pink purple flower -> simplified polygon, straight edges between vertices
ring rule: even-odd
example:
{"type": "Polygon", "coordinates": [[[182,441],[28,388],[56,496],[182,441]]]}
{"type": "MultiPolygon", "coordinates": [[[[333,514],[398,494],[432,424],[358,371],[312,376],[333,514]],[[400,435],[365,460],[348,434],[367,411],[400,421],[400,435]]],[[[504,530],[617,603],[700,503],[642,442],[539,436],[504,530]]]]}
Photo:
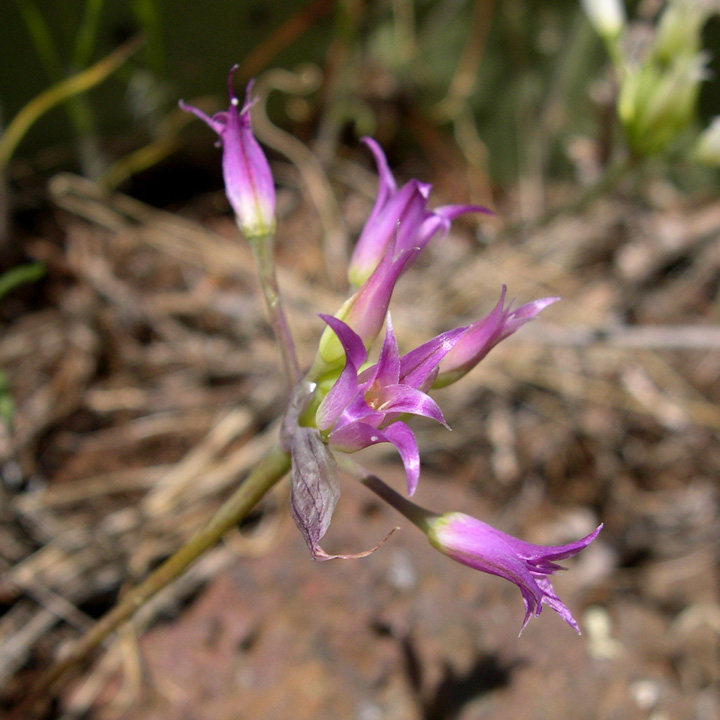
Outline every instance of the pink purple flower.
{"type": "Polygon", "coordinates": [[[442,361],[434,387],[444,387],[457,381],[478,364],[497,344],[511,335],[545,308],[560,299],[556,297],[543,298],[512,309],[512,302],[505,306],[506,285],[503,285],[500,297],[494,309],[485,317],[468,326],[464,334],[455,344],[442,361]]]}
{"type": "Polygon", "coordinates": [[[253,102],[250,98],[253,82],[248,83],[246,91],[246,102],[241,108],[232,86],[232,76],[237,66],[232,67],[228,80],[230,103],[228,110],[219,112],[210,117],[200,110],[181,101],[179,105],[184,110],[197,116],[218,134],[223,150],[223,174],[226,193],[241,231],[250,239],[275,234],[275,191],[273,179],[268,162],[252,131],[250,113],[253,102]]]}
{"type": "Polygon", "coordinates": [[[521,591],[525,607],[525,616],[521,632],[532,616],[540,616],[543,603],[548,605],[559,614],[561,618],[579,633],[579,628],[570,611],[557,596],[549,578],[557,572],[564,569],[557,561],[574,556],[590,544],[602,529],[602,525],[585,537],[572,543],[555,546],[542,546],[525,542],[500,531],[481,521],[462,513],[455,512],[432,518],[428,522],[428,538],[433,546],[456,561],[478,570],[502,577],[516,584],[521,591]]]}
{"type": "Polygon", "coordinates": [[[489,212],[486,208],[475,205],[446,205],[428,211],[427,203],[432,186],[413,179],[399,189],[380,146],[372,139],[367,137],[362,140],[369,147],[375,158],[378,169],[379,181],[376,202],[359,238],[349,265],[349,277],[351,284],[357,287],[364,283],[385,256],[391,241],[395,241],[396,253],[415,248],[421,250],[439,233],[446,234],[454,217],[469,212],[489,212]]]}
{"type": "Polygon", "coordinates": [[[421,415],[445,424],[442,412],[437,404],[424,390],[431,385],[439,363],[466,329],[462,327],[440,335],[417,349],[410,360],[400,356],[389,316],[385,338],[378,362],[365,370],[360,371],[367,358],[367,351],[361,337],[336,316],[320,315],[339,339],[345,354],[345,365],[337,380],[324,397],[315,414],[316,425],[332,448],[345,452],[353,452],[377,443],[388,442],[396,447],[404,463],[408,484],[408,494],[412,495],[416,489],[420,470],[418,447],[414,435],[406,423],[398,419],[402,414],[421,415]]]}

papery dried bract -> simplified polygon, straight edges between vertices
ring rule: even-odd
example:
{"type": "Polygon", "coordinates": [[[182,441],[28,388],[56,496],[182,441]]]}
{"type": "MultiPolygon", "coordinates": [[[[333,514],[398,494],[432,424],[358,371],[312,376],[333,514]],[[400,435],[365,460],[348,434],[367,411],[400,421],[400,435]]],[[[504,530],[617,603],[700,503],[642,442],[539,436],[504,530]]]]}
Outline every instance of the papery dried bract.
{"type": "Polygon", "coordinates": [[[318,431],[314,428],[298,427],[292,432],[291,441],[292,478],[291,505],[291,513],[307,544],[314,559],[320,561],[336,559],[358,559],[373,553],[389,538],[397,528],[393,528],[382,540],[370,549],[358,553],[346,554],[329,554],[319,544],[329,528],[335,508],[339,498],[339,490],[335,477],[337,470],[336,463],[329,449],[323,442],[318,431]]]}
{"type": "Polygon", "coordinates": [[[339,497],[339,491],[335,477],[337,464],[315,428],[296,427],[291,438],[292,481],[291,504],[291,513],[307,544],[314,558],[318,560],[326,560],[335,557],[326,553],[319,545],[329,526],[339,497]]]}

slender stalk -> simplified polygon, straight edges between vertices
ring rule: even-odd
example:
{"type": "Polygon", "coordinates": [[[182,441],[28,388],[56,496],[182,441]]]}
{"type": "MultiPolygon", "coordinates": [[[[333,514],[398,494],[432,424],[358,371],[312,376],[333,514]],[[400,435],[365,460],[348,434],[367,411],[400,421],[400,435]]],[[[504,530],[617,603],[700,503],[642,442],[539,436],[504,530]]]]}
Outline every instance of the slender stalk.
{"type": "Polygon", "coordinates": [[[101,82],[125,62],[142,45],[142,39],[134,38],[123,44],[112,53],[88,68],[52,86],[38,95],[25,105],[12,120],[0,139],[0,170],[4,169],[18,144],[33,124],[48,110],[69,98],[86,91],[101,82]]]}
{"type": "Polygon", "coordinates": [[[336,456],[338,463],[343,470],[367,487],[379,497],[408,519],[422,531],[426,533],[431,522],[440,516],[410,501],[401,495],[379,478],[354,461],[338,452],[336,456]]]}
{"type": "Polygon", "coordinates": [[[74,50],[72,63],[74,67],[79,68],[86,66],[90,60],[97,40],[100,21],[105,0],[86,0],[84,14],[80,25],[76,33],[74,50]]]}
{"type": "MultiPolygon", "coordinates": [[[[139,586],[127,593],[117,605],[97,622],[76,644],[67,656],[53,664],[39,679],[29,692],[27,698],[28,705],[50,700],[50,691],[57,681],[76,665],[88,657],[105,638],[133,616],[142,605],[180,575],[197,559],[210,549],[217,545],[227,531],[243,519],[262,498],[290,469],[290,456],[275,445],[265,456],[236,491],[221,507],[202,530],[198,531],[186,544],[148,576],[139,586]]],[[[22,706],[17,712],[25,710],[22,706]]],[[[18,717],[27,717],[19,713],[18,717]]]]}
{"type": "Polygon", "coordinates": [[[261,284],[272,327],[281,353],[284,371],[291,392],[299,380],[301,375],[297,358],[294,343],[284,310],[275,271],[274,254],[274,236],[270,235],[251,237],[249,240],[258,269],[261,284]]]}

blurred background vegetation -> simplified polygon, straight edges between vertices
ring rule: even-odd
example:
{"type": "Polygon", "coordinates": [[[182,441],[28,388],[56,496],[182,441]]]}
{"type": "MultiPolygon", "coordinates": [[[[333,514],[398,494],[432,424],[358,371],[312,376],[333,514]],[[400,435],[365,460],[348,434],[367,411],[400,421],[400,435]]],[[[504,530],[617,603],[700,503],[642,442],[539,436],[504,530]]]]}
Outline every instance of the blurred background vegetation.
{"type": "MultiPolygon", "coordinates": [[[[317,88],[302,97],[271,98],[270,119],[314,145],[319,158],[327,162],[339,142],[354,142],[361,134],[374,134],[404,158],[433,142],[452,142],[475,171],[479,193],[484,182],[498,190],[530,177],[590,182],[614,154],[617,135],[614,105],[617,88],[605,48],[577,0],[548,3],[538,0],[285,0],[281,2],[221,0],[207,4],[144,0],[110,4],[101,0],[68,0],[60,6],[47,0],[14,0],[8,3],[0,29],[0,42],[9,61],[0,66],[0,106],[5,127],[25,104],[58,81],[91,65],[129,39],[141,36],[144,44],[111,77],[44,114],[25,134],[16,152],[11,178],[70,168],[114,186],[164,163],[179,164],[178,151],[197,141],[196,150],[207,138],[199,128],[182,131],[189,119],[178,112],[176,99],[212,95],[218,109],[225,101],[225,78],[231,63],[241,63],[236,85],[269,70],[311,64],[320,72],[317,88]]],[[[700,114],[692,122],[699,130],[720,110],[716,51],[700,99],[700,114]]],[[[677,177],[689,189],[716,187],[717,176],[684,167],[677,177]]],[[[629,4],[629,16],[650,28],[663,3],[647,1],[629,4]]],[[[720,23],[712,16],[703,29],[703,46],[714,51],[720,43],[720,23]]],[[[153,182],[160,203],[187,195],[175,182],[160,188],[153,182]]]]}

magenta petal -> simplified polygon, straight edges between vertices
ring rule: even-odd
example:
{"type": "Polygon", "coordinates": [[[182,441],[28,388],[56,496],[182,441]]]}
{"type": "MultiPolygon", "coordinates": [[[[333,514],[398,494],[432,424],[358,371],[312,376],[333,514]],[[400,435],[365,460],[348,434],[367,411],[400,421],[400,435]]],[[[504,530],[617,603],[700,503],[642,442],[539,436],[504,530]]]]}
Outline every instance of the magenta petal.
{"type": "Polygon", "coordinates": [[[509,312],[508,320],[504,329],[510,334],[527,322],[535,317],[537,314],[550,305],[562,299],[558,297],[547,297],[523,305],[509,312]]]}
{"type": "Polygon", "coordinates": [[[332,316],[326,315],[319,315],[336,334],[342,345],[346,355],[345,365],[340,375],[321,402],[316,413],[316,425],[321,430],[327,430],[335,424],[345,409],[358,392],[358,383],[357,372],[358,368],[365,360],[367,354],[361,339],[343,322],[332,316]]]}
{"type": "Polygon", "coordinates": [[[449,205],[439,207],[429,212],[420,227],[417,236],[416,245],[422,249],[429,243],[438,232],[441,232],[443,236],[449,231],[452,220],[461,215],[470,212],[479,212],[488,213],[492,212],[482,206],[472,205],[449,205]]]}
{"type": "Polygon", "coordinates": [[[361,389],[345,409],[335,426],[336,429],[355,422],[362,422],[377,427],[382,423],[385,418],[385,413],[377,411],[368,404],[361,389]]]}
{"type": "Polygon", "coordinates": [[[390,314],[388,313],[386,324],[386,334],[378,361],[373,370],[371,382],[374,382],[384,386],[398,383],[399,378],[400,368],[400,361],[397,341],[393,329],[390,314]]]}
{"type": "Polygon", "coordinates": [[[407,479],[407,492],[408,496],[412,496],[417,488],[420,472],[420,460],[417,442],[413,433],[409,427],[403,422],[395,422],[383,430],[384,434],[399,452],[405,468],[407,479]]]}
{"type": "Polygon", "coordinates": [[[455,204],[451,205],[441,206],[434,209],[433,213],[441,216],[451,221],[463,214],[475,212],[491,215],[495,215],[493,211],[483,206],[467,204],[455,204]]]}
{"type": "Polygon", "coordinates": [[[377,409],[381,412],[389,414],[408,413],[428,417],[444,425],[446,425],[443,414],[435,400],[425,393],[407,385],[400,384],[391,386],[384,386],[378,389],[373,398],[377,404],[377,409]]]}
{"type": "Polygon", "coordinates": [[[416,244],[420,249],[424,249],[437,233],[441,231],[443,238],[450,229],[450,221],[431,211],[425,218],[419,228],[416,240],[416,244]]]}
{"type": "Polygon", "coordinates": [[[331,446],[335,449],[348,453],[352,453],[372,445],[388,441],[384,431],[381,431],[372,425],[359,421],[344,425],[332,431],[328,439],[331,446]]]}
{"type": "Polygon", "coordinates": [[[400,359],[400,378],[403,383],[421,389],[442,360],[450,351],[466,331],[468,327],[460,327],[441,334],[406,354],[400,359]]]}
{"type": "Polygon", "coordinates": [[[228,79],[230,103],[228,110],[217,114],[211,118],[198,109],[180,102],[180,108],[192,113],[209,125],[219,136],[223,150],[222,161],[223,175],[226,194],[235,214],[239,226],[248,238],[271,236],[275,229],[275,191],[273,177],[267,160],[251,129],[250,110],[253,103],[249,97],[252,82],[248,84],[248,100],[241,110],[232,88],[232,75],[237,66],[231,69],[228,79]]]}
{"type": "Polygon", "coordinates": [[[506,288],[503,284],[500,297],[495,307],[487,316],[468,326],[466,332],[457,342],[441,363],[440,371],[434,386],[442,387],[458,380],[478,364],[497,344],[511,335],[540,312],[544,308],[557,301],[558,298],[546,298],[526,304],[514,310],[505,305],[506,288]]]}
{"type": "Polygon", "coordinates": [[[396,193],[392,200],[388,202],[381,216],[378,217],[378,232],[386,231],[392,234],[396,234],[398,250],[420,246],[419,238],[426,211],[427,196],[423,192],[423,188],[427,193],[430,187],[422,184],[415,180],[411,180],[396,193]],[[382,220],[383,225],[379,226],[382,220]]]}
{"type": "Polygon", "coordinates": [[[551,566],[553,571],[565,569],[555,564],[555,561],[572,557],[587,547],[599,534],[603,526],[601,525],[586,536],[574,542],[556,546],[547,546],[532,544],[504,534],[507,539],[513,542],[517,552],[530,563],[544,572],[549,572],[543,568],[551,566]]]}
{"type": "Polygon", "coordinates": [[[416,238],[422,222],[426,202],[419,189],[419,183],[413,180],[389,195],[383,206],[368,219],[358,240],[350,262],[351,273],[360,277],[366,277],[380,262],[383,254],[387,252],[392,239],[395,238],[396,244],[395,252],[414,247],[416,238]]]}
{"type": "Polygon", "coordinates": [[[355,396],[358,390],[357,375],[356,371],[348,360],[339,377],[322,400],[316,412],[316,425],[322,432],[330,429],[338,420],[350,402],[355,396]]]}
{"type": "Polygon", "coordinates": [[[274,183],[268,162],[251,129],[250,114],[250,103],[246,103],[242,111],[238,111],[237,100],[233,95],[228,115],[227,125],[223,134],[223,173],[227,194],[243,231],[252,236],[270,232],[274,229],[275,219],[275,192],[274,183]]]}
{"type": "Polygon", "coordinates": [[[419,452],[414,435],[408,426],[402,422],[396,422],[386,428],[380,430],[369,424],[361,422],[354,422],[332,431],[329,437],[329,442],[333,448],[344,452],[351,453],[379,443],[388,442],[394,445],[398,451],[405,467],[408,483],[408,494],[413,495],[419,478],[420,466],[419,452]]]}
{"type": "Polygon", "coordinates": [[[360,139],[372,152],[376,162],[379,176],[379,180],[378,201],[384,202],[390,192],[396,190],[397,186],[393,175],[389,168],[385,154],[379,144],[371,137],[365,136],[360,139]]]}
{"type": "Polygon", "coordinates": [[[543,604],[549,605],[572,627],[580,633],[578,626],[567,607],[559,600],[552,586],[549,576],[561,569],[554,561],[577,554],[596,537],[602,526],[580,540],[566,545],[546,547],[527,543],[500,531],[481,521],[461,513],[449,513],[431,523],[428,534],[431,544],[457,561],[476,569],[505,578],[516,584],[521,591],[526,610],[523,629],[531,616],[539,616],[543,604]]]}
{"type": "Polygon", "coordinates": [[[345,352],[347,358],[356,369],[360,368],[367,358],[367,352],[362,339],[347,323],[333,316],[325,314],[319,314],[319,317],[329,325],[340,341],[345,352]]]}
{"type": "Polygon", "coordinates": [[[388,308],[395,285],[400,275],[419,253],[417,249],[404,250],[395,254],[393,243],[388,249],[379,264],[351,299],[347,301],[348,309],[343,319],[363,340],[366,346],[370,345],[378,335],[386,318],[388,308]]]}
{"type": "Polygon", "coordinates": [[[222,136],[227,120],[226,113],[223,113],[224,117],[222,119],[218,118],[219,113],[212,117],[212,118],[198,108],[187,104],[182,99],[178,103],[179,107],[184,111],[193,114],[204,122],[215,132],[219,135],[222,136]]]}

